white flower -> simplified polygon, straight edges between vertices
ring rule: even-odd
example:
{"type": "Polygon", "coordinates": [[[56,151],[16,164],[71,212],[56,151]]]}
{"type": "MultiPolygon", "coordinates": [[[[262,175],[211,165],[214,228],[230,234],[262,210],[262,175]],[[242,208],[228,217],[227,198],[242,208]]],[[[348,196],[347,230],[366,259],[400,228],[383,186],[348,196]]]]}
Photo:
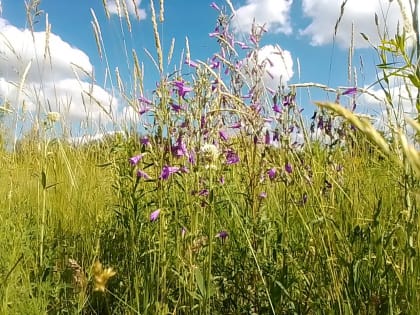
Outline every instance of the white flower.
{"type": "Polygon", "coordinates": [[[213,162],[217,160],[219,156],[219,151],[217,147],[215,145],[211,144],[204,144],[201,149],[201,152],[204,159],[205,160],[209,162],[213,162]]]}
{"type": "Polygon", "coordinates": [[[54,122],[56,122],[60,120],[60,113],[56,112],[48,112],[47,115],[47,120],[53,123],[54,122]]]}

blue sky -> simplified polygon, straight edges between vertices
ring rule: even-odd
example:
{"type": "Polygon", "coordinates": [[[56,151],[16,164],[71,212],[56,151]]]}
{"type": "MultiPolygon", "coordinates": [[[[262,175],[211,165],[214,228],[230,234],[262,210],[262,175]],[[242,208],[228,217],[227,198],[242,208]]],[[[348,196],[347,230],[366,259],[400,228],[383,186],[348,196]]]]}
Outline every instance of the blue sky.
{"type": "MultiPolygon", "coordinates": [[[[69,121],[77,123],[87,118],[102,121],[107,120],[95,104],[86,104],[86,99],[80,99],[81,90],[88,89],[101,103],[111,103],[117,113],[123,111],[126,104],[112,91],[109,76],[105,76],[106,62],[99,58],[91,23],[93,19],[91,9],[95,12],[100,24],[111,75],[117,67],[130,91],[129,72],[133,69],[130,61],[128,65],[125,53],[126,46],[131,59],[131,50],[135,49],[145,68],[145,93],[151,93],[159,74],[144,52],[145,47],[155,55],[150,6],[150,1],[128,0],[107,0],[111,18],[107,19],[101,0],[75,0],[71,1],[41,0],[39,7],[42,12],[35,27],[35,44],[26,29],[27,25],[24,0],[1,0],[0,28],[1,38],[7,41],[7,47],[1,49],[0,68],[0,100],[8,101],[16,111],[25,103],[32,115],[38,110],[33,92],[37,91],[50,107],[42,110],[62,111],[69,121]],[[50,51],[53,61],[53,71],[42,62],[45,38],[45,25],[46,13],[51,26],[50,51]],[[119,18],[115,1],[126,1],[133,29],[130,34],[124,17],[119,18]],[[74,69],[69,63],[77,64],[89,72],[94,72],[95,79],[93,83],[76,70],[79,78],[75,80],[74,69]],[[16,86],[29,62],[32,61],[22,94],[18,98],[16,86]],[[136,19],[133,3],[137,6],[140,20],[136,19]],[[17,52],[20,57],[13,56],[17,52]]],[[[266,26],[267,32],[261,43],[261,47],[269,57],[276,44],[290,58],[276,65],[275,71],[281,72],[288,68],[291,75],[287,83],[291,84],[311,82],[328,85],[332,88],[353,85],[347,79],[347,61],[353,23],[355,31],[355,51],[353,60],[359,87],[368,87],[375,79],[375,65],[377,61],[375,53],[361,37],[360,32],[366,33],[374,44],[379,43],[373,15],[378,14],[381,30],[386,27],[391,37],[396,31],[397,22],[403,23],[397,1],[379,0],[348,0],[336,36],[333,36],[335,24],[340,15],[340,7],[343,1],[333,0],[231,0],[235,13],[232,24],[236,39],[245,40],[249,37],[250,26],[253,20],[266,26]]],[[[179,63],[185,44],[185,37],[188,37],[192,60],[206,61],[217,49],[216,41],[208,36],[216,24],[218,11],[210,7],[211,1],[203,0],[167,0],[165,4],[164,23],[159,26],[165,61],[172,38],[176,41],[173,63],[164,70],[170,74],[179,63]]],[[[334,95],[328,95],[320,89],[301,90],[303,106],[310,117],[314,108],[311,104],[311,100],[334,99],[334,95]]],[[[229,1],[214,1],[220,7],[230,11],[229,1]]],[[[156,11],[159,16],[159,1],[155,1],[156,11]]],[[[401,0],[407,8],[411,0],[401,0]]],[[[362,99],[368,103],[372,100],[362,99]]],[[[381,92],[373,89],[373,93],[381,92]]]]}

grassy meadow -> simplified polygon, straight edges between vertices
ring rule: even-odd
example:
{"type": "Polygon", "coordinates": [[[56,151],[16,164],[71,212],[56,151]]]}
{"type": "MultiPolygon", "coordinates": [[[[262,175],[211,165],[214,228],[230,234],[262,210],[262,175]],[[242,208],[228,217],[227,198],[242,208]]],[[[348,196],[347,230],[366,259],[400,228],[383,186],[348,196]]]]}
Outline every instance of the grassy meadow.
{"type": "MultiPolygon", "coordinates": [[[[44,113],[35,131],[21,137],[13,149],[4,128],[0,156],[0,314],[417,314],[420,307],[419,173],[420,167],[416,132],[420,131],[418,118],[386,122],[389,131],[377,131],[368,119],[356,114],[346,102],[364,91],[357,88],[337,92],[337,103],[318,103],[313,118],[303,117],[298,99],[299,87],[267,89],[262,79],[264,67],[258,66],[257,53],[263,28],[253,26],[248,58],[254,61],[237,66],[240,59],[229,39],[229,15],[221,10],[217,28],[220,51],[215,53],[218,64],[192,62],[187,42],[185,66],[194,76],[165,75],[157,18],[151,0],[156,42],[155,65],[162,78],[153,94],[125,98],[138,114],[138,122],[143,128],[110,135],[101,140],[75,145],[55,131],[65,122],[55,113],[44,113]]],[[[420,109],[418,49],[406,46],[403,35],[384,40],[377,48],[383,89],[388,92],[390,76],[397,76],[415,88],[412,101],[420,109]],[[390,69],[392,60],[403,60],[400,70],[390,69]]],[[[142,90],[143,73],[134,53],[132,81],[142,90]]],[[[388,98],[387,110],[398,115],[398,106],[388,98]]],[[[100,48],[100,28],[97,24],[94,30],[100,48]]],[[[12,113],[4,111],[2,122],[12,113]]]]}

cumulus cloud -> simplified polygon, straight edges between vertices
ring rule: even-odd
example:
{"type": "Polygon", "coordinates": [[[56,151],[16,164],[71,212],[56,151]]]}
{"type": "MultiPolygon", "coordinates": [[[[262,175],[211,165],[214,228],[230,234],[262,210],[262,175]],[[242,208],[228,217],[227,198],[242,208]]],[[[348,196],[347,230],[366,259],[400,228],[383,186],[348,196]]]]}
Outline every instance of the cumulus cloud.
{"type": "Polygon", "coordinates": [[[145,10],[140,8],[141,0],[108,0],[107,3],[108,13],[117,15],[121,17],[124,16],[124,12],[123,7],[124,3],[125,3],[128,13],[133,16],[138,16],[139,19],[145,19],[146,17],[146,12],[145,10]]]}
{"type": "MultiPolygon", "coordinates": [[[[407,24],[403,17],[398,1],[380,0],[348,0],[344,8],[344,13],[338,26],[336,37],[336,42],[342,47],[349,47],[351,43],[352,25],[354,25],[355,43],[355,48],[368,47],[370,44],[363,39],[360,33],[366,34],[371,42],[375,44],[379,43],[378,27],[375,24],[375,13],[378,16],[379,30],[382,33],[386,32],[391,38],[396,34],[398,25],[402,26],[407,24]]],[[[300,34],[311,38],[311,45],[318,46],[327,44],[332,42],[335,30],[335,26],[340,15],[341,7],[343,1],[319,0],[303,0],[302,5],[303,14],[312,20],[310,24],[305,28],[300,30],[300,34]]],[[[408,7],[410,9],[409,0],[401,0],[405,8],[403,12],[407,13],[408,7]]]]}
{"type": "Polygon", "coordinates": [[[237,9],[232,20],[233,26],[235,31],[241,33],[249,33],[254,20],[259,25],[265,25],[266,30],[272,32],[289,34],[292,32],[292,28],[290,24],[290,11],[293,0],[247,0],[246,4],[237,9]]]}
{"type": "Polygon", "coordinates": [[[417,88],[412,85],[411,82],[405,82],[402,78],[394,77],[390,77],[389,80],[390,84],[387,90],[390,96],[391,104],[388,103],[384,90],[380,87],[375,87],[367,89],[368,93],[364,93],[360,95],[357,100],[357,112],[370,115],[375,120],[375,125],[379,130],[388,131],[389,126],[403,123],[406,117],[414,118],[417,116],[417,112],[415,104],[415,99],[417,95],[417,88]]]}
{"type": "MultiPolygon", "coordinates": [[[[257,52],[256,59],[259,66],[262,66],[263,70],[263,81],[265,86],[272,89],[276,89],[280,85],[286,85],[287,83],[292,77],[294,73],[293,70],[293,61],[291,53],[287,50],[283,50],[280,46],[276,45],[267,45],[260,48],[257,52]]],[[[251,56],[246,59],[244,63],[248,65],[248,67],[252,69],[255,65],[255,57],[251,55],[251,56]]]]}
{"type": "Polygon", "coordinates": [[[76,123],[86,119],[95,124],[110,122],[110,117],[118,113],[119,103],[117,99],[101,87],[95,84],[92,79],[93,67],[87,55],[82,51],[72,46],[54,34],[50,33],[47,41],[45,32],[31,32],[24,29],[19,29],[11,25],[5,20],[0,18],[0,99],[9,106],[9,111],[27,113],[32,117],[39,114],[44,115],[50,111],[58,111],[67,123],[76,123]]]}
{"type": "Polygon", "coordinates": [[[21,77],[25,69],[30,62],[34,62],[29,71],[26,78],[27,82],[40,82],[41,80],[50,81],[60,80],[76,74],[81,76],[92,72],[92,66],[87,55],[82,51],[72,47],[58,36],[50,32],[47,46],[49,50],[45,49],[46,43],[45,32],[34,32],[33,37],[29,30],[21,30],[9,24],[4,20],[0,18],[0,31],[3,36],[0,37],[0,77],[6,77],[12,81],[18,81],[21,77]]]}

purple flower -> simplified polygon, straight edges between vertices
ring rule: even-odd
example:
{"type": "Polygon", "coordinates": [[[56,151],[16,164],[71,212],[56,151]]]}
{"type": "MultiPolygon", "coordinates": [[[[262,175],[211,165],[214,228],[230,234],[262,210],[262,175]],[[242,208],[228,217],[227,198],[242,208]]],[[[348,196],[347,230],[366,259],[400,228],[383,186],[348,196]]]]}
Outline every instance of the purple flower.
{"type": "Polygon", "coordinates": [[[345,90],[342,94],[343,95],[355,95],[357,92],[357,88],[355,87],[351,87],[353,88],[349,88],[345,90]]]}
{"type": "Polygon", "coordinates": [[[173,166],[169,166],[165,165],[162,169],[161,174],[159,177],[159,179],[161,179],[165,180],[169,178],[169,176],[173,174],[178,172],[180,169],[179,167],[173,166]]]}
{"type": "Polygon", "coordinates": [[[193,91],[192,87],[186,86],[184,81],[174,81],[173,84],[178,92],[178,95],[183,98],[185,97],[186,93],[193,91]]]}
{"type": "Polygon", "coordinates": [[[201,116],[200,122],[200,126],[203,130],[206,126],[207,121],[205,116],[203,116],[205,115],[201,116]]]}
{"type": "Polygon", "coordinates": [[[220,177],[219,181],[221,185],[225,184],[225,179],[223,175],[222,177],[220,177]]]}
{"type": "Polygon", "coordinates": [[[148,137],[146,136],[140,138],[140,143],[145,146],[146,146],[150,145],[150,141],[148,137]]]}
{"type": "Polygon", "coordinates": [[[293,102],[295,97],[293,94],[289,94],[285,96],[283,100],[283,106],[287,106],[292,105],[293,102]]]}
{"type": "Polygon", "coordinates": [[[270,145],[271,141],[270,133],[269,130],[266,130],[265,137],[265,141],[264,141],[266,145],[270,145]]]}
{"type": "Polygon", "coordinates": [[[187,148],[181,137],[179,137],[176,142],[176,143],[171,149],[173,155],[179,158],[179,157],[186,156],[188,153],[187,148]]]}
{"type": "Polygon", "coordinates": [[[223,230],[221,231],[220,232],[216,234],[216,237],[220,239],[222,242],[223,244],[224,242],[229,235],[227,231],[223,230]]]}
{"type": "Polygon", "coordinates": [[[259,195],[260,198],[263,199],[267,197],[267,193],[265,192],[261,192],[259,195]]]}
{"type": "Polygon", "coordinates": [[[228,149],[226,153],[226,164],[228,165],[232,165],[238,163],[240,159],[239,160],[239,156],[231,149],[228,149]]]}
{"type": "Polygon", "coordinates": [[[216,60],[217,61],[212,61],[211,65],[210,63],[210,68],[213,69],[218,69],[220,66],[220,62],[216,60]]]}
{"type": "Polygon", "coordinates": [[[276,129],[273,134],[273,139],[271,140],[275,141],[279,141],[280,140],[280,136],[279,131],[280,130],[276,129]]]}
{"type": "Polygon", "coordinates": [[[153,104],[151,100],[148,99],[143,96],[140,96],[138,99],[139,102],[142,103],[146,104],[147,105],[151,105],[153,104]]]}
{"type": "Polygon", "coordinates": [[[172,109],[173,110],[177,113],[178,113],[185,108],[181,107],[183,106],[174,103],[170,103],[170,105],[172,109]]]}
{"type": "Polygon", "coordinates": [[[282,109],[281,108],[278,104],[274,104],[272,108],[274,112],[278,113],[282,113],[282,109]]]}
{"type": "Polygon", "coordinates": [[[224,73],[226,76],[229,72],[229,67],[226,67],[224,73]]]}
{"type": "Polygon", "coordinates": [[[325,125],[324,126],[324,121],[322,117],[320,117],[318,121],[318,123],[317,127],[322,130],[323,130],[325,125]]]}
{"type": "Polygon", "coordinates": [[[143,155],[144,154],[140,154],[135,156],[134,156],[130,158],[129,159],[129,163],[133,166],[137,165],[140,160],[142,159],[143,155]]]}
{"type": "Polygon", "coordinates": [[[231,125],[229,128],[236,129],[242,128],[241,127],[241,122],[239,122],[241,121],[237,122],[231,125]]]}
{"type": "Polygon", "coordinates": [[[273,89],[269,87],[266,87],[266,89],[270,94],[275,95],[276,93],[277,92],[273,89]]]}
{"type": "Polygon", "coordinates": [[[161,211],[162,210],[158,209],[154,211],[150,214],[150,222],[155,222],[158,218],[160,214],[161,211]]]}
{"type": "Polygon", "coordinates": [[[209,194],[209,193],[208,189],[203,189],[198,192],[198,196],[208,196],[209,194]]]}
{"type": "Polygon", "coordinates": [[[246,50],[244,49],[249,49],[250,47],[245,43],[240,41],[236,41],[236,45],[237,43],[241,49],[246,50]]]}
{"type": "Polygon", "coordinates": [[[198,64],[190,59],[186,59],[185,61],[185,65],[186,64],[191,67],[193,68],[197,68],[198,66],[198,64]]]}
{"type": "Polygon", "coordinates": [[[215,10],[220,11],[220,9],[216,3],[214,2],[213,1],[210,5],[210,7],[214,8],[215,10]]]}
{"type": "Polygon", "coordinates": [[[289,174],[291,174],[293,170],[292,165],[290,163],[286,163],[285,167],[285,171],[289,174]]]}
{"type": "Polygon", "coordinates": [[[151,110],[152,110],[152,107],[146,105],[144,106],[140,106],[139,110],[139,114],[142,115],[146,113],[151,110]]]}
{"type": "Polygon", "coordinates": [[[220,130],[219,129],[219,134],[220,138],[224,141],[227,141],[228,140],[228,136],[226,131],[220,130]]]}
{"type": "Polygon", "coordinates": [[[209,37],[215,37],[220,35],[220,33],[216,31],[214,32],[209,33],[209,37]]]}
{"type": "Polygon", "coordinates": [[[257,113],[260,113],[261,109],[261,105],[259,103],[255,103],[251,105],[250,108],[257,113]]]}
{"type": "Polygon", "coordinates": [[[259,142],[258,136],[256,135],[254,135],[253,139],[253,143],[256,144],[260,143],[259,142]]]}
{"type": "Polygon", "coordinates": [[[148,174],[141,170],[138,170],[137,173],[137,177],[139,178],[143,178],[148,180],[152,178],[148,175],[148,174]]]}
{"type": "Polygon", "coordinates": [[[218,80],[216,79],[212,81],[211,80],[212,87],[212,91],[214,91],[216,89],[218,84],[218,80]]]}
{"type": "Polygon", "coordinates": [[[276,177],[277,171],[275,168],[272,168],[267,171],[267,175],[268,175],[270,180],[272,180],[276,177]]]}
{"type": "Polygon", "coordinates": [[[235,70],[240,70],[241,69],[243,65],[243,61],[237,61],[235,64],[235,70]]]}
{"type": "Polygon", "coordinates": [[[189,163],[194,165],[196,162],[196,154],[194,150],[191,150],[188,155],[188,159],[189,163]]]}
{"type": "Polygon", "coordinates": [[[259,44],[258,43],[258,42],[255,36],[254,35],[250,35],[250,41],[255,45],[259,44]]]}

